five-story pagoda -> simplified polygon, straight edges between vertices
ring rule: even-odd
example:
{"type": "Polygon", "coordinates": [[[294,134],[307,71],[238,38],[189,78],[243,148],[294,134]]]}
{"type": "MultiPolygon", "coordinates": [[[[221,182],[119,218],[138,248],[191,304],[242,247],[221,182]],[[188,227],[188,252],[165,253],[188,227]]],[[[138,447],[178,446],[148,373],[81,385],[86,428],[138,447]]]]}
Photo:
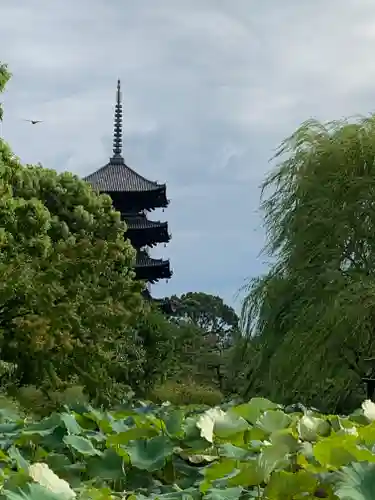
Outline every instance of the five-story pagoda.
{"type": "Polygon", "coordinates": [[[164,208],[168,206],[169,201],[166,196],[166,185],[151,181],[140,175],[128,166],[126,164],[122,155],[122,105],[120,85],[120,80],[118,80],[114,122],[113,155],[107,164],[84,179],[100,192],[108,194],[111,198],[115,209],[120,212],[123,219],[126,223],[127,227],[126,237],[128,237],[137,252],[135,271],[137,279],[146,281],[148,285],[155,283],[161,279],[168,279],[172,276],[169,260],[154,259],[149,256],[149,249],[160,243],[169,243],[168,222],[152,221],[147,218],[147,214],[156,208],[164,208]]]}

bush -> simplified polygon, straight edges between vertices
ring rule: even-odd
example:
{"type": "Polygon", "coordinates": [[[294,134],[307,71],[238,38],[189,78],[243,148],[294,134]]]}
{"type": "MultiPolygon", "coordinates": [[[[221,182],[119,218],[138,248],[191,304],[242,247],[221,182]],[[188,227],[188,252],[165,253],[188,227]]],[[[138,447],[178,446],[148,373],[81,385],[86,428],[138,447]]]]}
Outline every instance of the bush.
{"type": "Polygon", "coordinates": [[[34,386],[28,386],[20,388],[15,394],[15,398],[24,410],[36,416],[46,416],[52,412],[60,409],[65,405],[69,406],[78,403],[84,403],[88,402],[88,398],[84,393],[84,388],[81,386],[76,385],[76,386],[67,387],[63,390],[57,391],[51,391],[45,392],[34,386]]]}
{"type": "Polygon", "coordinates": [[[168,401],[175,405],[203,404],[210,406],[215,406],[219,404],[223,401],[223,394],[218,390],[207,385],[199,384],[193,381],[177,382],[172,380],[156,386],[150,393],[148,398],[157,403],[168,401]]]}

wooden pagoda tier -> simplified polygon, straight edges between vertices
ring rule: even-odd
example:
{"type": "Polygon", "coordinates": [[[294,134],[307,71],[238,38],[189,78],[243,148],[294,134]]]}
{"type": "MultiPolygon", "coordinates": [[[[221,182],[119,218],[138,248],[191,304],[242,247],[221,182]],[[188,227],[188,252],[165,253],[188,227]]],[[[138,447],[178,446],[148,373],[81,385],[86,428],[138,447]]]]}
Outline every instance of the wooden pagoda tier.
{"type": "Polygon", "coordinates": [[[166,208],[170,202],[166,197],[166,185],[151,181],[143,177],[126,165],[123,158],[113,155],[107,164],[95,172],[87,176],[85,180],[101,192],[108,194],[111,198],[116,209],[122,213],[133,212],[140,212],[144,210],[152,211],[156,208],[166,208]]]}
{"type": "Polygon", "coordinates": [[[165,208],[170,203],[166,196],[166,185],[147,179],[136,172],[126,164],[122,155],[122,110],[120,82],[118,80],[115,112],[113,146],[113,155],[105,166],[84,178],[89,183],[99,192],[108,194],[111,198],[115,209],[122,214],[122,219],[127,223],[127,231],[125,235],[137,251],[135,266],[136,278],[151,283],[155,283],[161,279],[169,279],[172,275],[169,260],[151,258],[145,248],[154,246],[160,243],[169,243],[168,222],[152,221],[148,220],[146,213],[157,208],[165,208]]]}
{"type": "Polygon", "coordinates": [[[170,270],[169,260],[157,259],[150,258],[146,251],[142,250],[137,252],[135,270],[137,279],[146,281],[153,284],[155,283],[160,279],[169,279],[172,274],[170,270]]]}
{"type": "Polygon", "coordinates": [[[134,248],[139,250],[144,246],[153,247],[160,243],[164,243],[165,244],[169,242],[171,238],[168,232],[168,222],[153,221],[149,220],[144,213],[126,213],[121,215],[127,226],[127,230],[126,235],[130,240],[134,248]]]}

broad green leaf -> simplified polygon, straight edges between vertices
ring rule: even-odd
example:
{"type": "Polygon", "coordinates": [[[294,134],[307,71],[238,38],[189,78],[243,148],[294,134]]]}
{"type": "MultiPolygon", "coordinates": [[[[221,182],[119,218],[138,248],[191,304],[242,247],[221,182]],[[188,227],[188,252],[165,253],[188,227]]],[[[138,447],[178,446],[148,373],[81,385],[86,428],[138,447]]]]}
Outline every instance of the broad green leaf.
{"type": "Polygon", "coordinates": [[[159,470],[164,467],[166,459],[172,455],[173,451],[173,444],[166,436],[158,436],[147,440],[140,440],[131,442],[130,444],[124,447],[129,455],[132,465],[140,469],[150,471],[159,470]]]}
{"type": "Polygon", "coordinates": [[[13,408],[11,404],[9,407],[0,407],[0,422],[1,420],[3,424],[4,423],[11,421],[17,421],[19,422],[21,420],[17,408],[14,407],[13,408]]]}
{"type": "MultiPolygon", "coordinates": [[[[187,417],[183,425],[184,435],[183,441],[185,446],[191,449],[196,450],[203,450],[208,446],[208,442],[205,438],[201,436],[201,429],[197,425],[200,417],[187,417]]],[[[213,424],[210,424],[208,431],[206,431],[210,433],[209,435],[213,440],[213,424]]]]}
{"type": "Polygon", "coordinates": [[[163,417],[167,433],[171,436],[179,436],[183,434],[183,429],[184,415],[183,411],[179,410],[173,410],[172,412],[163,417]]]}
{"type": "Polygon", "coordinates": [[[230,488],[220,489],[216,488],[212,488],[208,490],[204,497],[204,499],[209,500],[238,500],[241,495],[243,488],[239,487],[234,487],[230,488]]]}
{"type": "Polygon", "coordinates": [[[18,449],[14,446],[13,446],[8,450],[8,454],[11,459],[15,461],[18,469],[19,470],[27,472],[29,468],[29,463],[22,455],[18,449]]]}
{"type": "Polygon", "coordinates": [[[211,482],[217,479],[223,478],[229,474],[233,473],[236,468],[236,460],[230,459],[224,459],[219,462],[215,463],[204,468],[203,473],[205,480],[211,482]]]}
{"type": "Polygon", "coordinates": [[[270,434],[276,431],[284,429],[290,425],[291,421],[291,417],[283,412],[282,410],[267,410],[258,418],[255,425],[260,428],[267,433],[270,434]]]}
{"type": "Polygon", "coordinates": [[[272,445],[277,446],[281,446],[279,445],[286,446],[290,452],[295,452],[299,447],[300,449],[300,444],[297,439],[293,434],[292,428],[288,428],[280,431],[273,432],[269,437],[269,441],[270,441],[272,445]]]}
{"type": "MultiPolygon", "coordinates": [[[[68,480],[71,488],[77,488],[77,500],[108,500],[109,496],[126,490],[128,500],[188,500],[199,500],[205,498],[252,500],[261,495],[270,500],[303,500],[323,493],[333,500],[335,491],[341,500],[373,500],[371,486],[375,463],[375,422],[360,425],[347,418],[305,411],[316,439],[309,441],[300,441],[295,426],[304,417],[299,414],[285,414],[280,407],[262,410],[253,426],[228,404],[222,408],[214,408],[212,412],[201,407],[183,409],[156,407],[144,414],[124,410],[125,419],[115,421],[112,413],[100,413],[100,431],[95,422],[73,412],[66,411],[27,425],[25,434],[20,423],[16,429],[11,423],[4,428],[3,436],[7,443],[0,455],[0,487],[3,483],[7,494],[18,495],[12,500],[30,500],[29,482],[30,467],[36,466],[35,462],[46,462],[59,478],[68,480]],[[209,422],[202,426],[205,433],[212,432],[213,444],[201,437],[197,422],[208,415],[209,422]],[[329,424],[329,435],[325,437],[315,431],[316,421],[326,429],[329,424]],[[343,474],[336,473],[343,466],[343,474]],[[116,428],[113,422],[122,422],[116,428]]],[[[9,498],[0,491],[0,498],[9,498]]]]}
{"type": "Polygon", "coordinates": [[[81,436],[71,435],[66,435],[63,439],[64,443],[73,448],[77,451],[83,455],[93,456],[95,455],[99,455],[102,453],[98,450],[97,450],[89,440],[81,436]]]}
{"type": "Polygon", "coordinates": [[[264,447],[257,459],[258,462],[261,468],[264,472],[264,477],[267,478],[274,470],[287,468],[290,464],[289,453],[289,449],[287,445],[278,444],[264,447]]]}
{"type": "Polygon", "coordinates": [[[246,443],[257,441],[261,442],[265,440],[269,437],[267,433],[263,430],[258,427],[254,426],[244,432],[244,439],[246,443]]]}
{"type": "MultiPolygon", "coordinates": [[[[79,497],[79,500],[115,500],[115,498],[112,493],[114,492],[108,487],[103,487],[99,489],[92,487],[86,487],[79,497]]],[[[132,499],[132,495],[126,496],[126,500],[139,500],[136,498],[132,499]]]]}
{"type": "Polygon", "coordinates": [[[58,474],[60,471],[65,470],[68,466],[72,465],[71,461],[70,460],[67,456],[60,453],[48,453],[45,458],[45,462],[49,465],[49,467],[53,470],[58,474]]]}
{"type": "Polygon", "coordinates": [[[375,464],[358,463],[354,463],[349,467],[343,467],[342,472],[339,473],[339,481],[335,493],[340,500],[371,500],[375,499],[375,464]]]}
{"type": "Polygon", "coordinates": [[[39,422],[34,423],[27,426],[22,430],[22,435],[29,435],[36,434],[41,436],[45,436],[53,433],[55,429],[59,426],[61,422],[59,414],[54,413],[49,417],[44,419],[39,422]]]}
{"type": "Polygon", "coordinates": [[[100,425],[101,422],[106,420],[107,418],[106,414],[104,412],[91,407],[90,407],[88,412],[84,412],[83,416],[93,421],[97,424],[100,425]]]}
{"type": "Polygon", "coordinates": [[[370,447],[374,446],[375,444],[375,423],[371,423],[371,424],[366,426],[360,427],[358,427],[357,432],[360,440],[365,444],[370,447]]]}
{"type": "Polygon", "coordinates": [[[99,478],[105,480],[117,480],[125,478],[123,466],[123,460],[115,451],[111,449],[106,449],[103,453],[101,457],[94,457],[90,458],[87,462],[87,471],[90,477],[94,478],[92,479],[99,478]]]}
{"type": "Polygon", "coordinates": [[[245,419],[236,415],[232,414],[228,412],[221,418],[215,421],[214,426],[214,435],[220,438],[224,439],[228,439],[232,437],[249,429],[249,425],[245,419]]]}
{"type": "Polygon", "coordinates": [[[288,448],[285,446],[266,446],[259,455],[258,455],[253,459],[241,464],[239,474],[229,479],[229,484],[233,486],[236,485],[240,485],[245,487],[252,486],[256,486],[268,481],[270,475],[275,469],[286,467],[290,464],[288,457],[288,448]]]}
{"type": "Polygon", "coordinates": [[[361,409],[357,409],[348,416],[349,420],[355,424],[366,425],[368,424],[368,420],[363,413],[363,410],[361,409]]]}
{"type": "Polygon", "coordinates": [[[265,497],[270,500],[294,500],[297,495],[306,494],[313,494],[317,487],[318,483],[316,477],[311,473],[304,471],[298,471],[297,473],[293,473],[285,471],[277,471],[272,474],[269,482],[265,490],[265,497]]]}
{"type": "Polygon", "coordinates": [[[0,426],[0,433],[3,434],[11,433],[11,434],[21,428],[21,424],[16,422],[10,422],[6,423],[1,423],[0,426]]]}
{"type": "Polygon", "coordinates": [[[234,444],[229,443],[225,443],[219,446],[219,452],[222,457],[232,458],[238,460],[242,460],[246,456],[249,454],[249,450],[232,445],[234,444]]]}
{"type": "Polygon", "coordinates": [[[251,398],[250,402],[233,407],[231,411],[242,417],[254,425],[262,413],[268,410],[274,410],[280,407],[276,404],[264,398],[256,398],[251,398]]]}
{"type": "Polygon", "coordinates": [[[143,428],[135,427],[123,432],[109,436],[107,440],[107,446],[114,446],[125,445],[134,440],[140,439],[144,439],[154,437],[158,435],[158,433],[155,429],[149,428],[143,428]]]}
{"type": "Polygon", "coordinates": [[[30,483],[24,490],[14,491],[3,491],[4,495],[7,500],[70,500],[69,497],[50,491],[43,487],[38,484],[30,483]]]}
{"type": "Polygon", "coordinates": [[[83,430],[77,422],[74,416],[75,415],[73,415],[69,413],[65,412],[60,414],[61,421],[63,422],[68,432],[68,434],[81,434],[83,430]]]}
{"type": "MultiPolygon", "coordinates": [[[[201,496],[201,495],[197,489],[189,488],[188,489],[181,491],[175,491],[168,493],[157,495],[157,500],[200,500],[201,496]]],[[[127,497],[127,500],[139,500],[139,497],[134,496],[134,498],[131,498],[127,497]]]]}
{"type": "Polygon", "coordinates": [[[228,484],[231,486],[237,486],[248,487],[257,486],[263,483],[266,479],[266,475],[264,470],[257,460],[251,460],[241,466],[240,472],[236,475],[228,480],[228,484]]]}
{"type": "Polygon", "coordinates": [[[313,450],[315,459],[323,466],[329,469],[336,468],[346,465],[352,462],[360,461],[375,462],[375,455],[365,448],[360,448],[357,444],[357,437],[350,435],[341,436],[333,435],[320,441],[314,445],[313,450]]]}
{"type": "Polygon", "coordinates": [[[185,440],[193,440],[200,439],[200,431],[198,427],[197,428],[197,423],[200,417],[194,416],[195,417],[190,416],[185,419],[185,421],[183,424],[183,428],[185,435],[185,440]]]}
{"type": "Polygon", "coordinates": [[[107,435],[100,431],[99,432],[93,431],[88,431],[85,433],[85,437],[93,442],[98,443],[104,443],[108,440],[107,435]]]}
{"type": "Polygon", "coordinates": [[[129,426],[125,424],[126,423],[122,420],[112,420],[109,422],[107,422],[108,426],[108,432],[110,428],[111,430],[112,431],[116,433],[124,432],[128,430],[129,430],[129,426]]]}

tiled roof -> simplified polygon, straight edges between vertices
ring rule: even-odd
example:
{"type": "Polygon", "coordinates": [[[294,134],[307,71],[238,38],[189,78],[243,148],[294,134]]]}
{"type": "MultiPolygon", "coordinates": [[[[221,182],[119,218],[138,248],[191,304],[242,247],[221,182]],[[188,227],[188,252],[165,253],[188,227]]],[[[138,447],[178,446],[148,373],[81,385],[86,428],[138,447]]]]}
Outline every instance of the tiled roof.
{"type": "Polygon", "coordinates": [[[148,256],[146,252],[142,251],[138,251],[137,254],[135,267],[161,267],[168,266],[169,268],[169,260],[158,259],[154,259],[148,256]]]}
{"type": "Polygon", "coordinates": [[[167,228],[168,224],[167,222],[154,221],[148,220],[146,216],[141,214],[133,215],[122,214],[122,216],[128,226],[128,230],[134,229],[138,230],[139,229],[164,228],[163,227],[167,228]]]}
{"type": "Polygon", "coordinates": [[[112,156],[109,163],[83,179],[95,188],[102,192],[136,192],[165,190],[165,184],[161,184],[149,180],[142,176],[126,165],[121,156],[117,158],[112,156]]]}

